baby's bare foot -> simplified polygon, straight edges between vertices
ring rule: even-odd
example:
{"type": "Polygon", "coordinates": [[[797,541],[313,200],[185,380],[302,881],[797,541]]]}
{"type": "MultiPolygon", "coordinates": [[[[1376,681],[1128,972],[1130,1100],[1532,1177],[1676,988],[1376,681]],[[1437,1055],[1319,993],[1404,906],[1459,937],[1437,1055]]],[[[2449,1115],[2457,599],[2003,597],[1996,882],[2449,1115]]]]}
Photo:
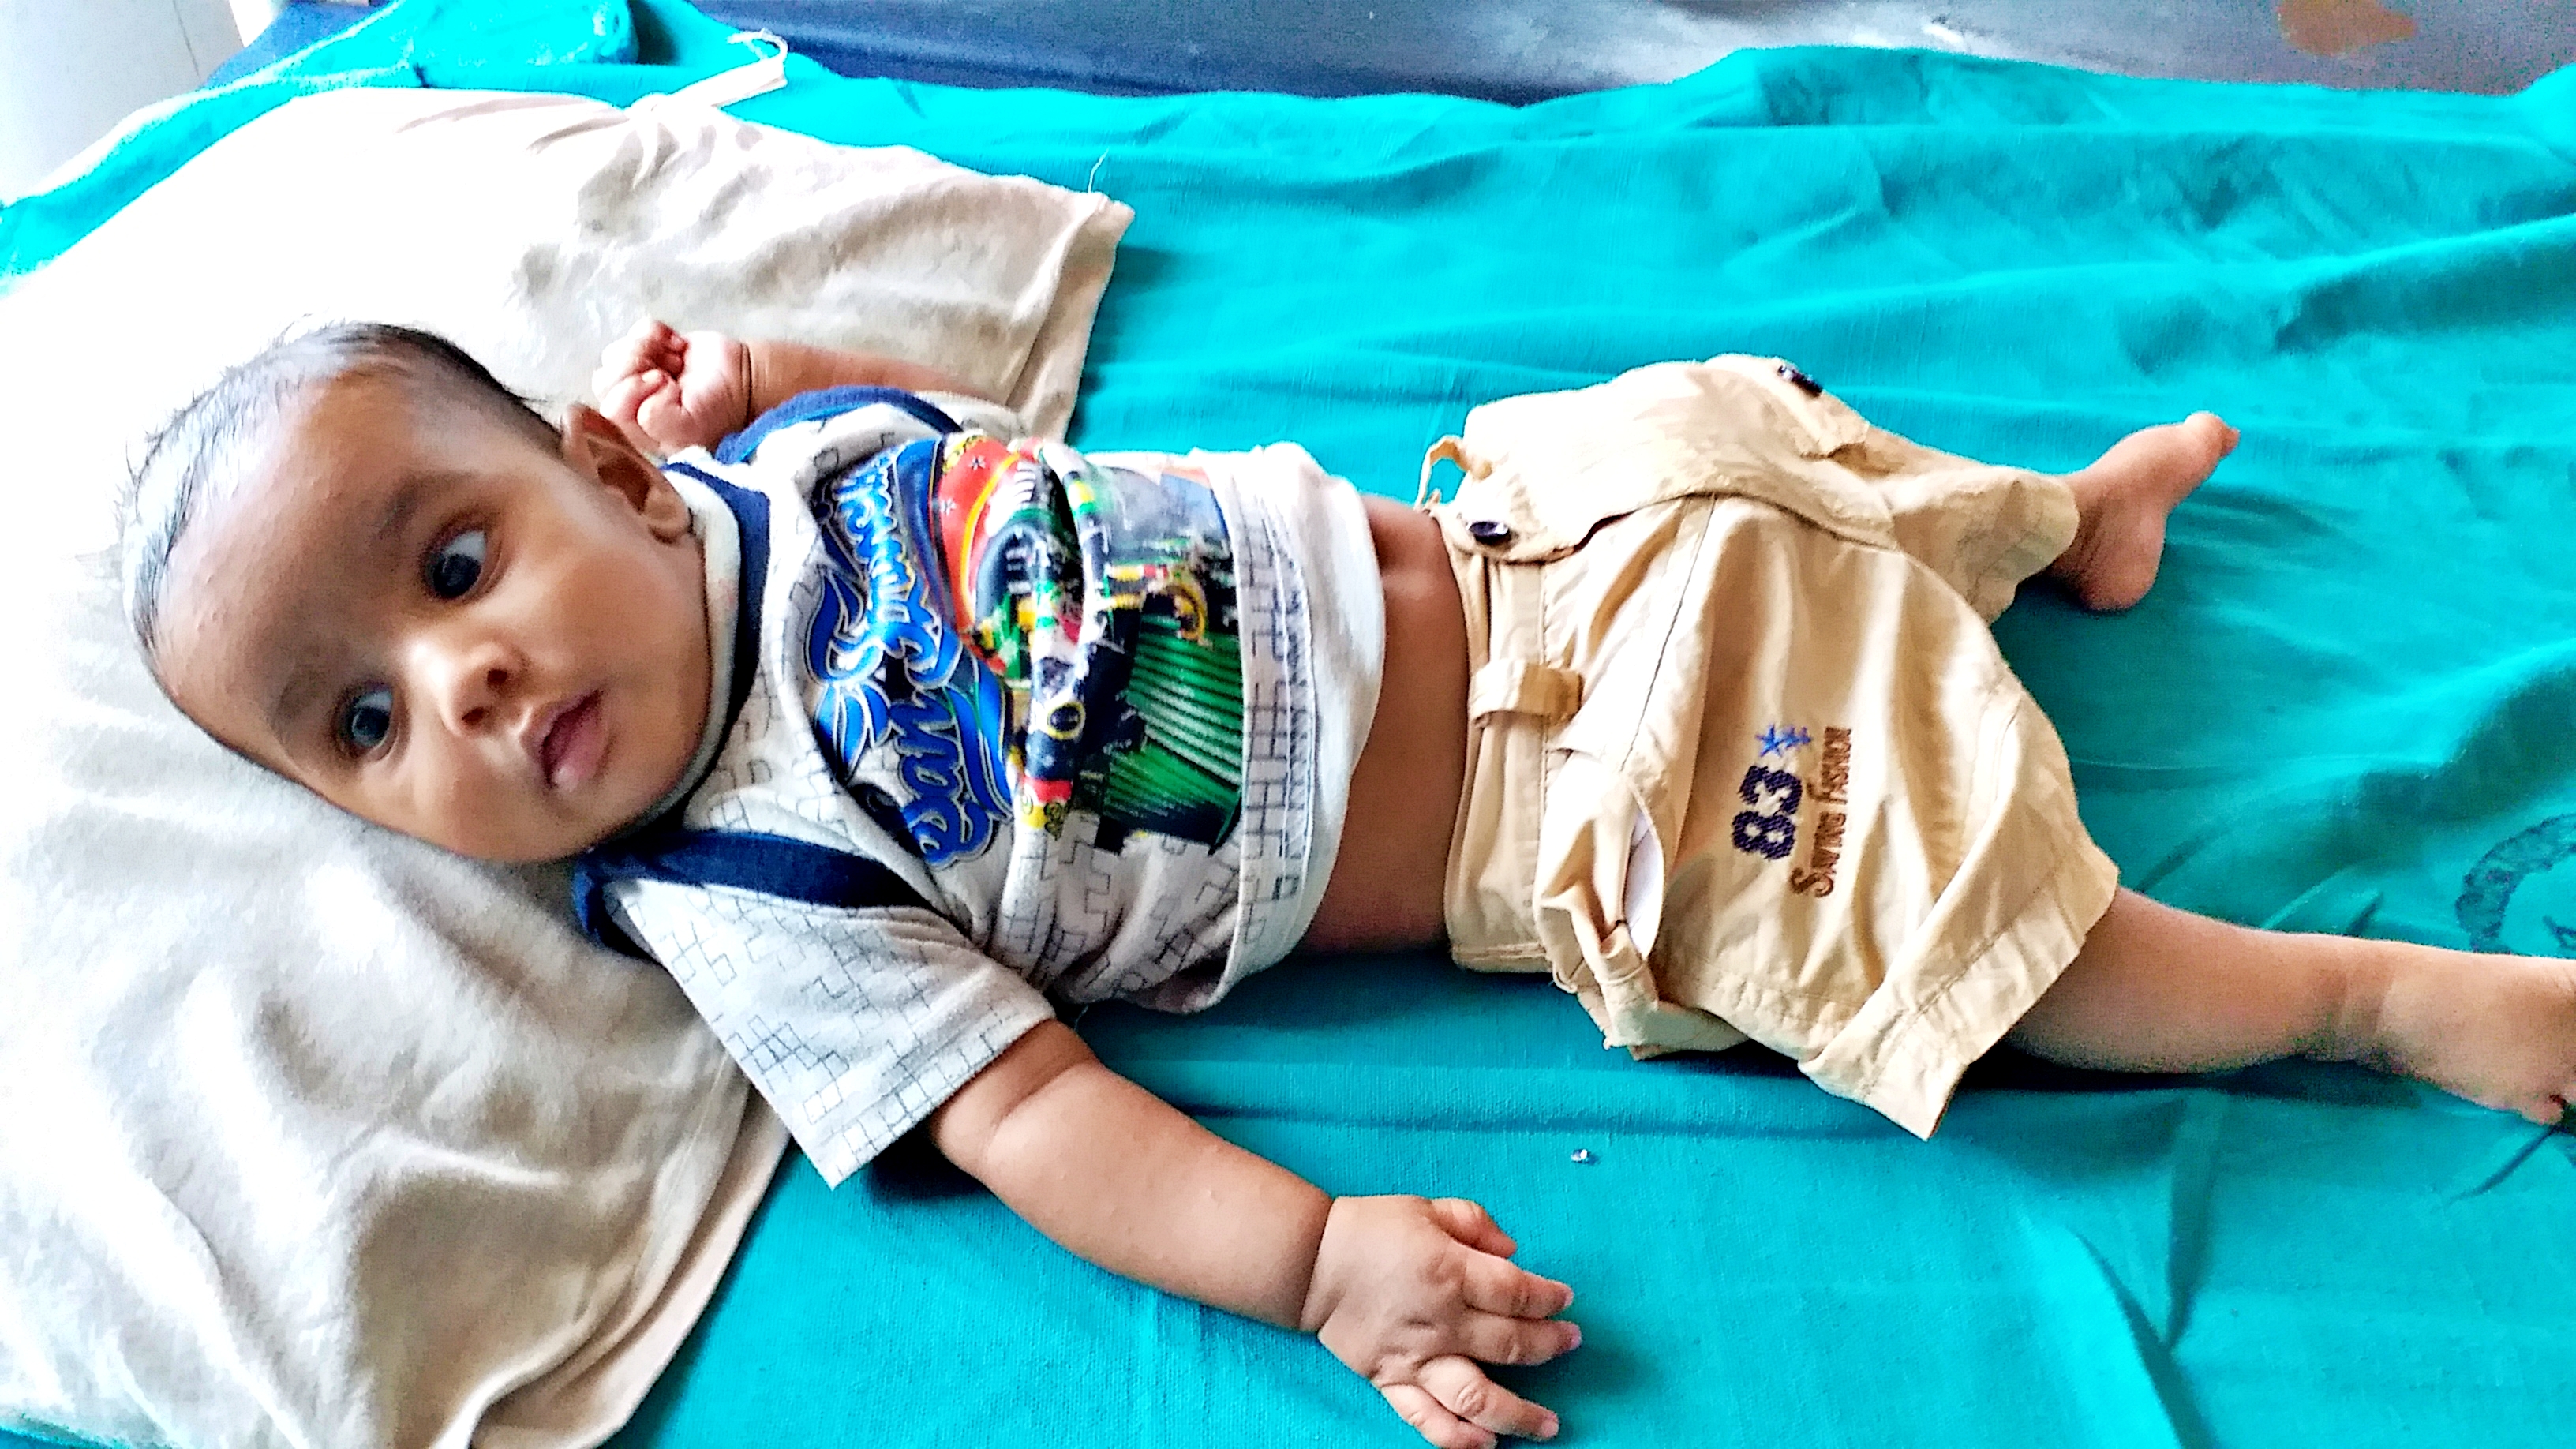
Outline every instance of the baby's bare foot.
{"type": "Polygon", "coordinates": [[[2139,601],[2152,586],[2162,559],[2168,514],[2198,486],[2237,444],[2238,432],[2213,414],[2200,411],[2180,422],[2143,429],[2119,441],[2092,465],[2066,478],[2079,509],[2078,536],[2049,568],[2087,607],[2104,612],[2127,609],[2139,601]]]}
{"type": "Polygon", "coordinates": [[[2514,1112],[2542,1125],[2558,1124],[2576,1095],[2576,961],[2536,957],[2478,955],[2382,942],[2384,969],[2354,1017],[2359,1037],[2347,1055],[2370,1066],[2410,1075],[2488,1107],[2514,1112]]]}

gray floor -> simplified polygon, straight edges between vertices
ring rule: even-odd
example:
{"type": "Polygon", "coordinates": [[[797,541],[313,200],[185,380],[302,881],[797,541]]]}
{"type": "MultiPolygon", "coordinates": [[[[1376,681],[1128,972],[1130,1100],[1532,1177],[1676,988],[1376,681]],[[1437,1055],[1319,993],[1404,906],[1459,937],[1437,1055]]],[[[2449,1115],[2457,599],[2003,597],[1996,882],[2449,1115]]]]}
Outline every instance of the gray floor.
{"type": "Polygon", "coordinates": [[[1740,47],[1818,43],[1921,47],[2152,76],[2486,92],[2510,92],[2576,57],[2576,0],[1855,0],[1228,0],[698,0],[717,18],[776,30],[800,50],[840,71],[969,84],[1051,84],[1120,94],[1255,87],[1324,95],[1430,89],[1515,101],[1686,75],[1740,47]]]}

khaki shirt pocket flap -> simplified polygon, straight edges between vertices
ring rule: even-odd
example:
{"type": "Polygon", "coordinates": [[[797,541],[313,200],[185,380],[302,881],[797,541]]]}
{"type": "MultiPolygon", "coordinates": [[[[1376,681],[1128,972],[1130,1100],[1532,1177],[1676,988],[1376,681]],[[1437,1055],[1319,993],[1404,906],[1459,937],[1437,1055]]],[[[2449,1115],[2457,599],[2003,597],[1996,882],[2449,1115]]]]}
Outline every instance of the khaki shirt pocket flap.
{"type": "Polygon", "coordinates": [[[1669,363],[1640,368],[1592,388],[1503,399],[1472,410],[1462,437],[1442,440],[1426,459],[1425,478],[1442,458],[1456,461],[1467,475],[1443,521],[1456,545],[1515,563],[1540,561],[1568,554],[1605,521],[1672,498],[1740,495],[1763,501],[1852,540],[1889,547],[1893,540],[1886,506],[1873,490],[1830,460],[1831,453],[1867,438],[1868,425],[1847,407],[1821,394],[1809,399],[1791,382],[1763,371],[1787,366],[1765,359],[1723,357],[1703,363],[1669,363]]]}

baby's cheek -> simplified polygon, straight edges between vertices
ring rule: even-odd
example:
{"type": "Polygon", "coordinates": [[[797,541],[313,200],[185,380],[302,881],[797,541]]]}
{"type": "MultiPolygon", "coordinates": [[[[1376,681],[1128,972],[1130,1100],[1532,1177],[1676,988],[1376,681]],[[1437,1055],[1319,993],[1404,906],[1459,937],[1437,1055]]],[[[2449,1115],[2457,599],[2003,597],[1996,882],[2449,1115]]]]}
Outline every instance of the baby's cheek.
{"type": "Polygon", "coordinates": [[[371,808],[359,811],[382,826],[469,857],[506,863],[531,858],[525,851],[527,815],[490,776],[431,761],[408,761],[408,789],[371,792],[371,808]]]}

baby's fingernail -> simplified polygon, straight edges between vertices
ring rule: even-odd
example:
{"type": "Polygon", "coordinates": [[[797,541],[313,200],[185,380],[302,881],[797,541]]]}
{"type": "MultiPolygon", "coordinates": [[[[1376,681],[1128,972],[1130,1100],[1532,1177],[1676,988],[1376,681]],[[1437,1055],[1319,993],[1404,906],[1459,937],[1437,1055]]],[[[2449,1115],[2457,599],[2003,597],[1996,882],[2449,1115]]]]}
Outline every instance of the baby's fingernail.
{"type": "Polygon", "coordinates": [[[1579,1348],[1582,1342],[1582,1332],[1579,1326],[1570,1324],[1568,1326],[1571,1331],[1568,1346],[1568,1350],[1579,1348]]]}
{"type": "Polygon", "coordinates": [[[1556,1436],[1560,1427],[1559,1421],[1555,1415],[1549,1414],[1544,1421],[1538,1436],[1542,1438],[1552,1438],[1556,1436]]]}

